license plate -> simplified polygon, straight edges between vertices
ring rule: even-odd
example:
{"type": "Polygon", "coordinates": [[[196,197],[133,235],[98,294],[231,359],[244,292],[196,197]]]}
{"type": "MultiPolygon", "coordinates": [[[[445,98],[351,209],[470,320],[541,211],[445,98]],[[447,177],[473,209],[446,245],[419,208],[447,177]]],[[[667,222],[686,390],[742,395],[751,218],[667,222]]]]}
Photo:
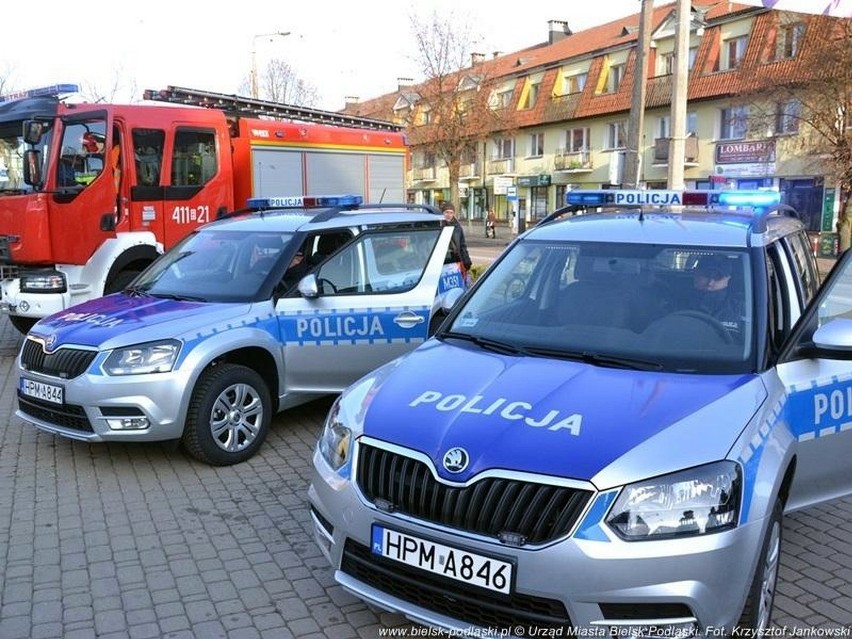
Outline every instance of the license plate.
{"type": "Polygon", "coordinates": [[[377,525],[373,525],[371,550],[375,554],[439,575],[489,590],[507,594],[511,592],[512,573],[513,565],[508,562],[437,543],[377,525]]]}
{"type": "Polygon", "coordinates": [[[36,381],[21,377],[19,381],[19,389],[23,395],[57,404],[64,404],[64,391],[63,387],[36,381]]]}

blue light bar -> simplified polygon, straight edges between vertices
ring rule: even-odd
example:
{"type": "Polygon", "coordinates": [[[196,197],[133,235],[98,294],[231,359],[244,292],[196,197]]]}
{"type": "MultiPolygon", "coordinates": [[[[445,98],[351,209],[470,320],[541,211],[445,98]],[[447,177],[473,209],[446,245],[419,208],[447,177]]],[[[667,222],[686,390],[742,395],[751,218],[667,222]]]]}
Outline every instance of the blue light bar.
{"type": "Polygon", "coordinates": [[[277,209],[297,209],[343,207],[352,207],[361,205],[364,201],[361,195],[347,195],[313,196],[282,196],[262,198],[248,198],[247,207],[254,210],[277,209]]]}
{"type": "Polygon", "coordinates": [[[27,98],[42,97],[57,97],[62,94],[79,93],[79,85],[73,84],[55,84],[48,86],[5,94],[0,97],[0,103],[9,102],[27,98]]]}
{"type": "Polygon", "coordinates": [[[776,191],[749,191],[723,190],[718,192],[718,203],[723,206],[750,207],[762,208],[776,206],[780,204],[780,192],[776,191]]]}
{"type": "Polygon", "coordinates": [[[566,204],[578,206],[601,207],[673,206],[706,206],[768,208],[780,205],[780,192],[768,190],[696,190],[682,191],[660,190],[631,190],[603,189],[601,190],[578,190],[568,191],[565,195],[566,204]]]}

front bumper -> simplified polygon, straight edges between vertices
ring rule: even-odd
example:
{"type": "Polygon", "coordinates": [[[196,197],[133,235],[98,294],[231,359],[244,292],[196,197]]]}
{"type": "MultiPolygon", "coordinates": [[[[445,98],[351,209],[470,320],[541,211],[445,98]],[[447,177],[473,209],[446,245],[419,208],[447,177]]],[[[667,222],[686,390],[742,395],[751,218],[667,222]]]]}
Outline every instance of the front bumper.
{"type": "Polygon", "coordinates": [[[111,376],[86,372],[70,381],[23,370],[18,362],[18,406],[16,416],[40,429],[69,438],[91,442],[118,441],[161,441],[179,438],[182,434],[187,399],[184,394],[191,388],[190,371],[176,371],[141,375],[111,376]],[[63,387],[64,403],[57,404],[41,399],[32,399],[21,394],[20,380],[22,376],[28,379],[63,387]],[[122,420],[132,420],[143,427],[121,429],[114,426],[122,420]]]}
{"type": "Polygon", "coordinates": [[[364,501],[353,484],[334,473],[317,453],[314,458],[314,473],[309,493],[317,543],[334,568],[336,582],[355,595],[381,608],[399,613],[416,622],[459,632],[495,633],[481,636],[532,636],[534,628],[566,626],[580,636],[688,636],[715,633],[714,629],[733,628],[739,619],[759,551],[764,521],[759,519],[732,530],[704,536],[646,542],[624,542],[602,525],[600,540],[582,539],[572,536],[536,547],[515,547],[400,515],[385,514],[364,501]],[[447,545],[514,562],[515,582],[510,597],[459,584],[370,554],[371,528],[374,523],[447,545]]]}

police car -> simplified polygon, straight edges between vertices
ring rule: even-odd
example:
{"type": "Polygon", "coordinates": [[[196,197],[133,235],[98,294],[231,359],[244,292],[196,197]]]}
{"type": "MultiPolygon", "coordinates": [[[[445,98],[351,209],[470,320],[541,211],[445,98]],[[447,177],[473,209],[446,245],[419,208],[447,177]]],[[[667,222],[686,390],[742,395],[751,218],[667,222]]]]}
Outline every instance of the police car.
{"type": "Polygon", "coordinates": [[[212,223],[191,234],[147,269],[124,291],[69,308],[39,321],[27,336],[19,355],[18,416],[40,429],[86,442],[180,440],[194,457],[214,465],[234,464],[250,457],[262,443],[274,413],[330,392],[335,394],[362,375],[421,344],[466,287],[468,281],[452,241],[452,228],[445,228],[438,210],[418,205],[362,205],[360,196],[250,199],[249,210],[212,223]]]}
{"type": "Polygon", "coordinates": [[[578,191],[568,194],[569,207],[517,238],[452,312],[433,338],[412,352],[372,372],[342,392],[330,410],[315,453],[310,498],[316,540],[343,588],[371,603],[427,625],[485,636],[661,636],[718,635],[738,627],[765,628],[769,624],[779,563],[782,514],[852,491],[852,275],[848,253],[819,290],[818,274],[804,227],[774,192],[646,192],[578,191]]]}

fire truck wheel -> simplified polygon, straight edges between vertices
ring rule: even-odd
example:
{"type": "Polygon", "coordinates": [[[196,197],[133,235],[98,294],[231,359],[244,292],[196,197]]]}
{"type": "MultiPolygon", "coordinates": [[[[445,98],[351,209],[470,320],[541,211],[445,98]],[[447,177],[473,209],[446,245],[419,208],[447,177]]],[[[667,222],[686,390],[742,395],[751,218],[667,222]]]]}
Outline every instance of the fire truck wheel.
{"type": "Polygon", "coordinates": [[[10,321],[14,328],[22,334],[27,334],[38,320],[38,318],[24,317],[20,316],[10,315],[9,317],[10,321]]]}
{"type": "Polygon", "coordinates": [[[141,272],[133,270],[131,271],[124,271],[116,275],[114,279],[106,284],[104,294],[105,295],[121,291],[141,272]]]}
{"type": "Polygon", "coordinates": [[[272,404],[268,388],[258,373],[244,366],[226,363],[209,368],[201,375],[193,392],[188,411],[182,442],[185,449],[192,457],[214,466],[224,466],[242,462],[252,457],[264,440],[272,418],[272,404]]]}

